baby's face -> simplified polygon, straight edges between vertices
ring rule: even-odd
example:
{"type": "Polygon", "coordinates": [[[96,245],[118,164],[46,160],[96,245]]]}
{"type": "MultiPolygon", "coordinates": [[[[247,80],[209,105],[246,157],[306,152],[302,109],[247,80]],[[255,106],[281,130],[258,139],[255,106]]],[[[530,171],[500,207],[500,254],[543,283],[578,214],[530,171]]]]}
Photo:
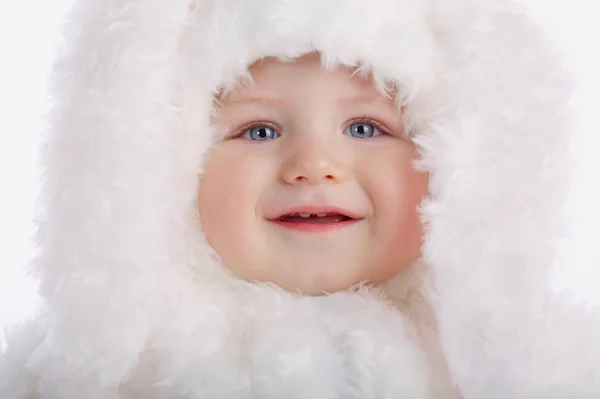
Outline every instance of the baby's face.
{"type": "Polygon", "coordinates": [[[223,99],[212,124],[224,129],[226,135],[211,151],[200,182],[199,211],[203,228],[209,242],[232,271],[248,280],[272,282],[286,289],[312,295],[343,290],[359,282],[377,283],[390,279],[419,256],[422,239],[422,230],[417,211],[421,199],[427,194],[428,176],[413,169],[412,162],[418,156],[415,147],[403,137],[403,117],[393,101],[379,94],[368,80],[352,76],[350,69],[322,70],[318,56],[308,55],[291,64],[270,59],[255,65],[250,70],[255,81],[223,99]]]}

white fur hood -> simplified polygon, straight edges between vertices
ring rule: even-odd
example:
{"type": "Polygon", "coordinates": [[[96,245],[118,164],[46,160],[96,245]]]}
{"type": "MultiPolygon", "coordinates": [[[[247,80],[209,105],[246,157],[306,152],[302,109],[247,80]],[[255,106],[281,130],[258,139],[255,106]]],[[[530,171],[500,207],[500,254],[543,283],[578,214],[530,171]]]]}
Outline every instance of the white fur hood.
{"type": "Polygon", "coordinates": [[[566,155],[569,127],[565,109],[571,85],[545,40],[512,2],[501,0],[79,0],[70,13],[65,28],[66,45],[54,68],[52,95],[55,101],[42,153],[45,170],[38,235],[41,253],[32,265],[44,304],[36,318],[10,333],[8,351],[0,356],[0,399],[270,398],[600,398],[600,319],[597,312],[576,308],[550,293],[547,275],[560,260],[555,246],[563,230],[559,211],[564,199],[569,165],[566,155]],[[427,228],[422,259],[386,287],[357,289],[318,298],[297,296],[270,285],[241,282],[223,268],[202,235],[197,216],[198,173],[211,142],[209,123],[214,93],[238,80],[255,60],[266,56],[293,57],[318,50],[327,64],[359,65],[373,73],[376,82],[391,81],[400,87],[408,128],[422,155],[418,167],[430,173],[430,197],[422,206],[422,219],[427,228]]]}

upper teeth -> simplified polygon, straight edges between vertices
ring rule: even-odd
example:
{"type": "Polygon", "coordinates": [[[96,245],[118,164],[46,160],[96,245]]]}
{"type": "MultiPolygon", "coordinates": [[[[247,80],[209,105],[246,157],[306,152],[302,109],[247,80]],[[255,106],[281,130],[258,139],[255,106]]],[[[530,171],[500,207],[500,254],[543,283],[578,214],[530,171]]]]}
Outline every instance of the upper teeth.
{"type": "Polygon", "coordinates": [[[309,213],[299,213],[299,216],[303,218],[308,218],[312,216],[323,217],[324,217],[328,214],[326,213],[311,214],[309,213]]]}

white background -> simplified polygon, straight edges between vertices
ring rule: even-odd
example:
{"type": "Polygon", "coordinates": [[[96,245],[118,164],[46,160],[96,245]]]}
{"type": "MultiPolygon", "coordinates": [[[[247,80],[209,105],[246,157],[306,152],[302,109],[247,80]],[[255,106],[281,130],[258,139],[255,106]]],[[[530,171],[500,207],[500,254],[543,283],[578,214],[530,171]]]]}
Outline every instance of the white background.
{"type": "MultiPolygon", "coordinates": [[[[33,233],[34,197],[38,187],[36,157],[38,138],[43,128],[40,118],[46,108],[45,91],[46,77],[51,63],[58,37],[56,28],[72,0],[31,0],[4,2],[0,9],[0,327],[12,324],[33,313],[37,303],[34,283],[26,276],[25,267],[35,251],[30,239],[33,233]]],[[[576,114],[576,136],[573,143],[578,163],[569,206],[572,222],[572,237],[565,247],[565,255],[569,261],[570,269],[557,275],[557,284],[573,289],[585,299],[600,303],[600,295],[596,287],[600,284],[600,246],[598,230],[600,226],[600,179],[597,175],[600,170],[600,24],[599,18],[600,4],[599,0],[522,0],[530,11],[531,17],[542,25],[563,54],[566,63],[574,74],[578,88],[571,104],[576,114]]],[[[0,331],[0,348],[3,335],[0,331]]]]}

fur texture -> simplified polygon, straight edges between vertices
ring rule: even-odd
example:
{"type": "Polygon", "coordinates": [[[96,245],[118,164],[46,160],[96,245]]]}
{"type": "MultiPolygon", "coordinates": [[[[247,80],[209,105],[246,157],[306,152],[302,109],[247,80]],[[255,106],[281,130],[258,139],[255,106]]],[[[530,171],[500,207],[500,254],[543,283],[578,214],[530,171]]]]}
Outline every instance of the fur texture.
{"type": "Polygon", "coordinates": [[[80,0],[69,14],[65,32],[68,45],[55,66],[52,94],[56,101],[42,155],[45,174],[38,239],[42,250],[33,265],[45,304],[38,317],[11,334],[9,350],[0,357],[0,395],[1,399],[264,398],[454,398],[539,398],[600,397],[600,323],[598,312],[578,309],[550,292],[547,273],[560,261],[555,246],[563,231],[560,210],[566,190],[568,121],[565,111],[571,85],[549,46],[514,4],[501,0],[80,0]],[[421,260],[383,288],[362,287],[320,298],[298,297],[273,286],[240,282],[223,267],[203,237],[196,213],[198,174],[214,137],[209,124],[214,93],[246,76],[249,64],[263,56],[293,57],[319,50],[326,68],[346,63],[373,75],[381,91],[391,83],[399,88],[398,104],[406,105],[407,129],[423,155],[417,166],[431,174],[431,197],[422,205],[423,223],[428,227],[421,260]]]}

